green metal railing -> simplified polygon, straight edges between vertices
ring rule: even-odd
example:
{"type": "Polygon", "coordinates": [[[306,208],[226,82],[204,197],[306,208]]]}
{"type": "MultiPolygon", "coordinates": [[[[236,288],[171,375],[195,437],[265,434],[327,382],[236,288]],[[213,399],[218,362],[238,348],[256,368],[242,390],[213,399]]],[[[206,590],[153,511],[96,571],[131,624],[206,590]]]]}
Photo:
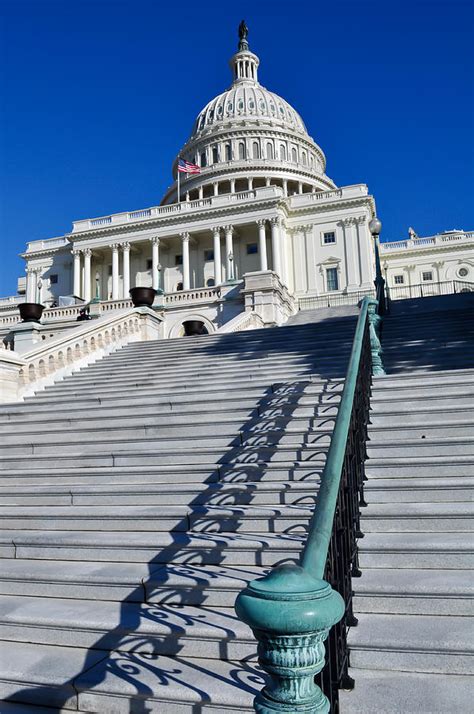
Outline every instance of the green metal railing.
{"type": "Polygon", "coordinates": [[[338,688],[353,686],[348,674],[349,659],[346,638],[347,627],[357,624],[352,612],[352,593],[351,578],[359,574],[357,540],[362,535],[359,530],[359,507],[363,504],[364,461],[369,409],[371,375],[383,373],[380,354],[378,302],[373,297],[363,297],[343,391],[326,463],[321,480],[315,511],[309,527],[307,541],[299,564],[292,562],[277,566],[265,577],[252,581],[239,595],[236,602],[236,611],[239,618],[251,627],[258,642],[259,663],[269,676],[269,682],[254,700],[255,711],[259,714],[269,714],[277,712],[315,714],[338,711],[338,688]],[[325,643],[331,630],[327,648],[327,666],[325,643]]]}

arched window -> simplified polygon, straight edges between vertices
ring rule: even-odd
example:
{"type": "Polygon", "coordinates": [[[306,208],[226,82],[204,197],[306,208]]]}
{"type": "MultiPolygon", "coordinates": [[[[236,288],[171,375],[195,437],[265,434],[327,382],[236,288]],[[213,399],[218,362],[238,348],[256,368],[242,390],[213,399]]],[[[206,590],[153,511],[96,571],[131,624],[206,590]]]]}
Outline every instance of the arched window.
{"type": "Polygon", "coordinates": [[[302,155],[302,161],[303,165],[305,165],[306,167],[307,159],[306,152],[303,152],[302,155]]]}
{"type": "Polygon", "coordinates": [[[176,286],[176,292],[184,290],[183,289],[183,284],[182,282],[178,282],[176,286]]]}
{"type": "Polygon", "coordinates": [[[254,159],[259,159],[260,157],[260,150],[259,143],[257,142],[253,142],[252,149],[252,154],[254,159]]]}
{"type": "Polygon", "coordinates": [[[281,160],[286,161],[286,148],[284,144],[280,145],[280,158],[281,160]]]}
{"type": "Polygon", "coordinates": [[[239,159],[245,159],[246,157],[245,145],[244,142],[240,142],[239,145],[239,159]]]}
{"type": "Polygon", "coordinates": [[[218,147],[216,146],[214,146],[212,150],[213,163],[218,163],[219,159],[218,154],[218,147]]]}
{"type": "Polygon", "coordinates": [[[231,144],[226,144],[225,147],[225,153],[226,161],[231,161],[232,159],[232,149],[231,144]]]}
{"type": "Polygon", "coordinates": [[[215,282],[214,278],[208,278],[206,282],[206,287],[211,287],[215,286],[215,282]]]}
{"type": "Polygon", "coordinates": [[[270,141],[268,144],[267,142],[267,148],[266,155],[267,153],[267,158],[272,160],[274,157],[273,145],[270,141]]]}
{"type": "Polygon", "coordinates": [[[207,162],[206,153],[204,152],[202,152],[200,158],[200,163],[201,167],[205,167],[207,166],[207,162]]]}
{"type": "Polygon", "coordinates": [[[292,150],[292,161],[295,163],[297,163],[297,152],[296,148],[293,147],[292,150]]]}

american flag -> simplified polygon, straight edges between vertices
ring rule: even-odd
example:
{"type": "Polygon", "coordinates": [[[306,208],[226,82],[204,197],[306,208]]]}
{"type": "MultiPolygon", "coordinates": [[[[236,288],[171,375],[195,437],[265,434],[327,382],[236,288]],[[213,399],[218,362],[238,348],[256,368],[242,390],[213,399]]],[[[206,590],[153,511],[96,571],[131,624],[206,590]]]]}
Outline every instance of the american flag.
{"type": "Polygon", "coordinates": [[[190,174],[200,174],[201,170],[200,166],[189,162],[183,159],[178,159],[178,172],[190,174]]]}

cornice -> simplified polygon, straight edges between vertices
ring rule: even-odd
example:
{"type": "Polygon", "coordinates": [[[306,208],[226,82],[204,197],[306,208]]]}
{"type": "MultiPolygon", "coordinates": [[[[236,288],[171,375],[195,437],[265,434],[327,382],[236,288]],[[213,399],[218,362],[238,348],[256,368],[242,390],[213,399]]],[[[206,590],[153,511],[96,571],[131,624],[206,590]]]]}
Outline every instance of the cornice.
{"type": "MultiPolygon", "coordinates": [[[[96,238],[111,237],[125,233],[140,232],[166,227],[177,228],[171,235],[177,235],[183,231],[178,228],[184,223],[197,223],[207,218],[211,220],[222,218],[221,225],[226,225],[235,221],[229,219],[229,213],[233,216],[257,211],[263,208],[282,210],[288,217],[288,209],[286,200],[276,197],[239,205],[234,203],[226,206],[204,207],[198,212],[192,213],[160,216],[136,223],[125,223],[117,225],[91,229],[77,233],[70,233],[65,236],[70,242],[75,244],[96,238]]],[[[165,237],[160,236],[160,241],[165,237]]]]}

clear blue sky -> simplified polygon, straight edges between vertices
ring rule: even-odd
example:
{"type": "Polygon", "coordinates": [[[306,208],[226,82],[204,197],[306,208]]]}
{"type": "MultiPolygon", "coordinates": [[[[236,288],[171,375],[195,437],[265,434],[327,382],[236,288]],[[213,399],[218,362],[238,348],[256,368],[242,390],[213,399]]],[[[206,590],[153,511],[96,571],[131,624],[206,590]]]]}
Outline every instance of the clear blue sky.
{"type": "Polygon", "coordinates": [[[405,237],[409,224],[421,235],[452,228],[474,229],[473,82],[473,2],[457,0],[363,1],[344,2],[255,0],[230,3],[201,0],[169,3],[145,0],[0,0],[1,47],[0,184],[1,195],[0,236],[3,260],[0,276],[0,294],[13,294],[24,264],[17,256],[28,240],[53,237],[70,231],[72,220],[158,204],[171,179],[171,161],[187,138],[198,110],[231,82],[227,61],[236,49],[237,23],[244,17],[250,29],[250,46],[261,58],[260,82],[288,100],[302,115],[311,135],[327,154],[327,172],[340,186],[364,181],[375,196],[387,241],[405,237]]]}

